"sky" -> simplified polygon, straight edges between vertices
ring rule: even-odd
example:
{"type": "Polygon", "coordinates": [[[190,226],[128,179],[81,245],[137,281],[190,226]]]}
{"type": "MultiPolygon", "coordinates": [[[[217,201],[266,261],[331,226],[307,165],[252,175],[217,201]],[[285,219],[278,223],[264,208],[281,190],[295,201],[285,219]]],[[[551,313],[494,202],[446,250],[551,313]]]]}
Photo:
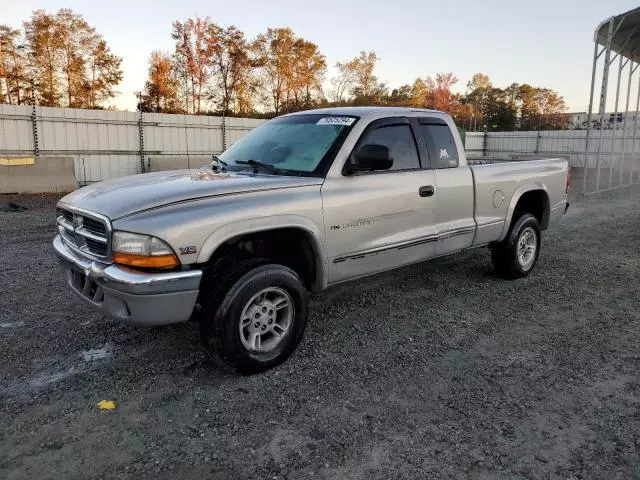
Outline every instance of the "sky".
{"type": "Polygon", "coordinates": [[[454,91],[462,92],[473,74],[479,72],[488,74],[494,85],[503,88],[514,82],[555,89],[565,98],[570,111],[587,111],[592,62],[594,30],[603,19],[638,7],[637,0],[527,0],[452,0],[444,1],[422,0],[326,0],[311,2],[284,0],[255,1],[239,0],[121,1],[0,0],[0,22],[17,27],[38,8],[53,12],[61,8],[70,8],[81,15],[102,34],[114,53],[123,58],[124,79],[117,88],[119,94],[113,103],[121,110],[135,110],[136,101],[134,92],[142,89],[147,77],[149,53],[155,49],[172,51],[171,22],[194,16],[208,16],[221,26],[236,25],[250,38],[270,27],[291,27],[297,35],[318,44],[330,67],[326,78],[332,76],[334,63],[354,58],[362,50],[375,50],[380,59],[376,75],[392,88],[438,72],[453,72],[459,80],[454,91]]]}

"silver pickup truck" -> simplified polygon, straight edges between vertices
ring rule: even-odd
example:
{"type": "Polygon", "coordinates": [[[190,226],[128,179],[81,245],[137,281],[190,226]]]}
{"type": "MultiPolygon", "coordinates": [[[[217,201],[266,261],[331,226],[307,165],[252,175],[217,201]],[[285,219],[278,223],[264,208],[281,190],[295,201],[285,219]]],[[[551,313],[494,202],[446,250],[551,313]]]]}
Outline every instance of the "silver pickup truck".
{"type": "Polygon", "coordinates": [[[469,166],[457,131],[449,115],[436,111],[398,108],[364,107],[314,110],[277,117],[254,130],[202,169],[144,174],[91,185],[63,197],[58,204],[57,222],[59,233],[52,242],[65,278],[72,291],[89,304],[121,320],[142,325],[158,325],[191,320],[200,321],[202,337],[208,350],[242,373],[258,372],[281,363],[292,353],[302,338],[308,314],[308,291],[320,291],[338,283],[474,247],[489,246],[497,275],[512,279],[526,276],[532,271],[541,249],[541,232],[559,221],[566,211],[569,185],[567,160],[549,159],[469,166]]]}

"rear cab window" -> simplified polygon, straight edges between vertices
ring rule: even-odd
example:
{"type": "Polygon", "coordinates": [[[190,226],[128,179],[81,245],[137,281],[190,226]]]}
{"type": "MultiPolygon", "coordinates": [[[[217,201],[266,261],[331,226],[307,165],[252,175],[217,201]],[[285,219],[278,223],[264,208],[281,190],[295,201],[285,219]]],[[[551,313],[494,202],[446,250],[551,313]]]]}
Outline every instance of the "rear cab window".
{"type": "Polygon", "coordinates": [[[459,164],[459,153],[451,130],[448,124],[442,120],[435,118],[418,118],[418,128],[419,132],[426,144],[432,169],[456,168],[459,164]]]}

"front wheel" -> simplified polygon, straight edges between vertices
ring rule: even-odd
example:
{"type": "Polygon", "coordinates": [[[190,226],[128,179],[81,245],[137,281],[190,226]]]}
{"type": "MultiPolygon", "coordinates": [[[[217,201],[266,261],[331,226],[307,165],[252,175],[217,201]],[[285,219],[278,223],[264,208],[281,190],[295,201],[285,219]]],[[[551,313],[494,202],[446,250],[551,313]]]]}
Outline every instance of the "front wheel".
{"type": "Polygon", "coordinates": [[[271,264],[256,267],[238,278],[231,286],[223,297],[215,312],[203,312],[201,330],[206,348],[226,363],[242,373],[249,374],[264,371],[281,363],[291,355],[302,338],[306,324],[308,307],[307,290],[299,277],[293,270],[281,265],[271,264]]]}
{"type": "Polygon", "coordinates": [[[491,247],[492,262],[497,274],[501,277],[509,279],[523,278],[529,275],[536,263],[539,255],[541,243],[541,237],[540,228],[537,220],[532,214],[524,214],[515,221],[506,238],[501,242],[491,247]]]}

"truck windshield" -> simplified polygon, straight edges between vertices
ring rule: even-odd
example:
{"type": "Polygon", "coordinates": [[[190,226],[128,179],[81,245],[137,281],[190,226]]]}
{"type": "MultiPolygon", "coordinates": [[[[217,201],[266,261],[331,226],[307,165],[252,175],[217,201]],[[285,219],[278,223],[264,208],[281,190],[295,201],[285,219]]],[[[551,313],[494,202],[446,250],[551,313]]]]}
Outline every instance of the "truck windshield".
{"type": "MultiPolygon", "coordinates": [[[[220,156],[230,170],[258,169],[257,163],[267,164],[276,168],[278,174],[291,175],[324,176],[333,157],[342,144],[348,133],[357,120],[357,117],[332,115],[310,114],[276,118],[260,126],[234,144],[220,156]]],[[[275,173],[273,169],[262,168],[260,173],[275,173]]]]}

